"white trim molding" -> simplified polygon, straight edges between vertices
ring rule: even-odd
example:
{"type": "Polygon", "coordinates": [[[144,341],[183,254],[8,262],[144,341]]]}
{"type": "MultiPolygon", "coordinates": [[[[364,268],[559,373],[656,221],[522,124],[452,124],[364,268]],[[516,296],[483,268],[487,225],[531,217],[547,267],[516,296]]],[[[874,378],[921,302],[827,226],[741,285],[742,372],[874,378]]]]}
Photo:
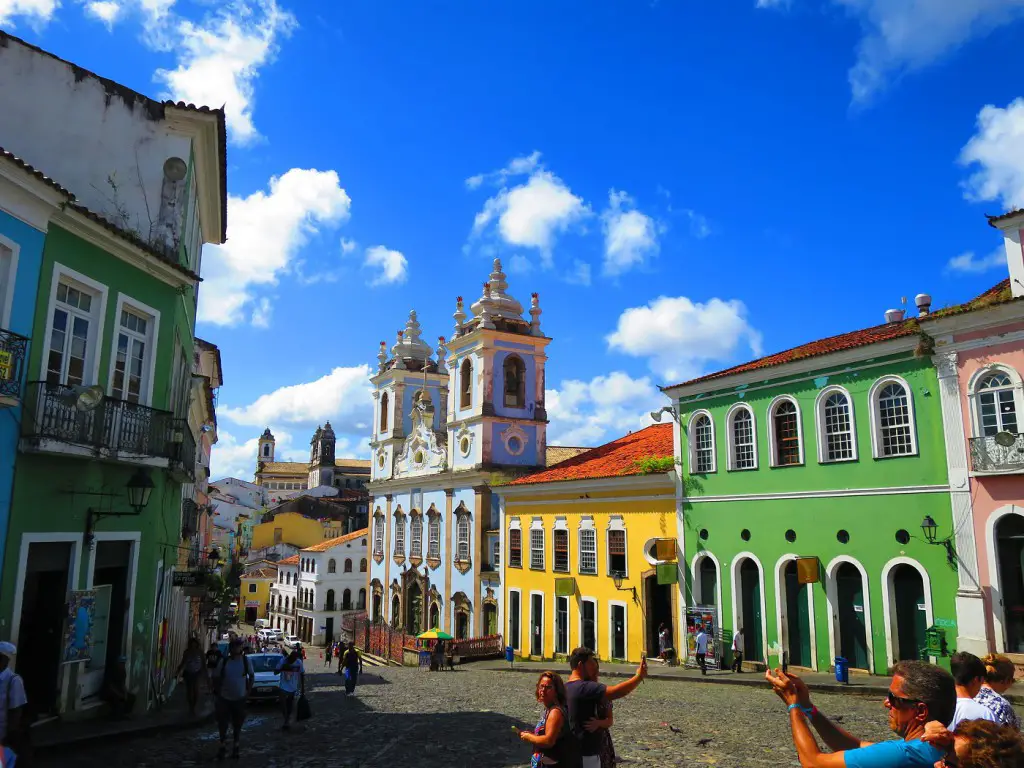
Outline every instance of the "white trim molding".
{"type": "Polygon", "coordinates": [[[9,329],[16,287],[18,280],[18,269],[20,249],[19,243],[0,234],[0,248],[6,248],[10,253],[10,262],[8,266],[8,281],[5,295],[0,295],[0,328],[9,329]]]}
{"type": "Polygon", "coordinates": [[[599,649],[600,644],[599,631],[599,607],[597,598],[594,597],[581,595],[579,599],[579,605],[578,628],[579,632],[578,639],[579,646],[583,646],[585,634],[583,630],[583,603],[590,603],[594,605],[594,647],[590,649],[600,658],[599,649]]]}
{"type": "MultiPolygon", "coordinates": [[[[699,586],[700,582],[698,569],[704,559],[708,559],[715,565],[716,579],[716,590],[715,601],[717,626],[721,629],[722,617],[722,568],[716,556],[710,550],[701,550],[696,553],[691,561],[691,577],[694,583],[699,586]]],[[[691,600],[694,607],[708,604],[702,591],[700,589],[700,602],[698,602],[694,591],[691,587],[691,600]]],[[[685,605],[691,604],[684,600],[685,605]]],[[[684,645],[684,650],[688,647],[684,645]]]]}
{"type": "MultiPolygon", "coordinates": [[[[139,314],[148,316],[147,321],[151,324],[146,336],[146,343],[148,347],[145,352],[144,367],[144,385],[140,394],[140,404],[152,407],[152,396],[154,384],[161,315],[160,311],[124,293],[118,293],[116,301],[113,328],[111,336],[111,351],[106,391],[108,397],[112,396],[119,338],[121,326],[120,320],[121,312],[126,306],[139,314]]],[[[124,391],[127,391],[128,364],[131,360],[126,360],[124,391]]]]}
{"type": "Polygon", "coordinates": [[[713,416],[707,409],[698,409],[691,414],[687,424],[688,448],[688,458],[690,474],[711,474],[717,472],[717,445],[715,423],[713,416]],[[709,470],[703,471],[697,471],[697,451],[695,433],[695,422],[701,418],[706,418],[710,427],[711,445],[711,466],[709,470]]]}
{"type": "Polygon", "coordinates": [[[805,462],[805,439],[802,422],[802,410],[796,398],[790,395],[779,395],[772,399],[767,408],[766,428],[768,433],[769,451],[769,467],[774,468],[784,468],[792,466],[803,466],[805,462]],[[775,423],[775,410],[784,402],[789,402],[795,407],[796,413],[798,448],[798,462],[794,464],[778,464],[775,423]]]}
{"type": "Polygon", "coordinates": [[[752,406],[748,402],[741,401],[732,405],[728,410],[725,417],[725,423],[727,454],[727,471],[748,471],[757,470],[759,465],[759,455],[757,435],[757,420],[752,406]],[[741,410],[749,413],[752,434],[753,460],[753,467],[736,467],[736,459],[734,423],[736,416],[741,410]]]}
{"type": "Polygon", "coordinates": [[[1024,385],[1019,373],[1013,366],[1003,363],[994,361],[978,367],[973,373],[968,381],[967,394],[970,406],[969,411],[971,423],[971,437],[981,437],[981,417],[979,403],[979,394],[977,387],[982,380],[992,374],[1004,373],[1010,379],[1018,431],[1024,430],[1024,385]]]}
{"type": "Polygon", "coordinates": [[[872,458],[877,459],[899,458],[909,456],[916,456],[919,452],[914,396],[913,390],[905,379],[896,375],[888,374],[880,377],[872,385],[868,394],[871,436],[872,458]],[[894,383],[900,385],[904,390],[907,399],[907,403],[911,449],[908,453],[896,454],[887,457],[883,452],[880,417],[879,395],[883,387],[894,383]]]}
{"type": "Polygon", "coordinates": [[[831,385],[822,389],[816,397],[814,408],[818,462],[823,464],[855,462],[859,459],[859,452],[858,439],[854,402],[848,390],[838,385],[831,385]],[[828,442],[828,436],[824,411],[826,401],[832,394],[840,394],[846,397],[852,453],[852,457],[841,459],[831,459],[827,458],[828,442]]]}
{"type": "Polygon", "coordinates": [[[1005,621],[1005,616],[995,531],[996,526],[1001,519],[1009,515],[1017,515],[1024,516],[1024,505],[1009,504],[998,508],[990,513],[985,525],[986,544],[991,598],[991,610],[993,626],[993,639],[996,651],[1002,653],[1006,651],[1005,633],[1004,629],[1005,621]]]}
{"type": "MultiPolygon", "coordinates": [[[[789,652],[788,619],[789,605],[784,576],[785,569],[790,562],[794,562],[799,556],[793,553],[788,553],[779,558],[776,562],[774,572],[776,601],[777,605],[776,616],[776,623],[778,643],[784,652],[789,652]]],[[[818,672],[816,632],[814,607],[813,584],[807,584],[808,627],[811,661],[811,668],[818,672]]]]}
{"type": "Polygon", "coordinates": [[[690,496],[686,498],[687,503],[746,501],[843,497],[852,496],[901,495],[929,493],[948,493],[951,488],[947,485],[922,485],[917,486],[841,489],[814,491],[799,491],[776,493],[752,494],[737,494],[713,496],[690,496]]]}
{"type": "Polygon", "coordinates": [[[870,580],[864,566],[856,559],[846,555],[839,555],[832,560],[826,568],[826,596],[830,618],[828,625],[829,633],[830,658],[834,658],[839,655],[837,640],[839,631],[838,602],[835,574],[840,565],[847,563],[853,565],[859,572],[862,583],[862,593],[864,601],[865,629],[869,671],[874,672],[874,653],[870,599],[870,580]]]}
{"type": "Polygon", "coordinates": [[[514,651],[518,651],[519,655],[523,655],[522,642],[522,592],[521,588],[515,587],[508,587],[508,599],[510,610],[507,612],[506,621],[511,622],[514,615],[516,616],[517,628],[517,633],[518,637],[514,636],[509,627],[504,627],[509,636],[509,644],[513,646],[514,651]],[[518,610],[515,614],[511,611],[511,596],[514,592],[517,596],[518,610]]]}
{"type": "Polygon", "coordinates": [[[629,638],[629,622],[628,618],[629,608],[628,604],[622,601],[613,600],[609,600],[607,604],[608,605],[609,659],[615,658],[625,661],[628,659],[629,650],[628,646],[629,638]],[[615,648],[614,643],[614,607],[621,607],[623,611],[623,648],[624,654],[620,657],[615,657],[612,655],[615,648]]]}
{"type": "Polygon", "coordinates": [[[535,654],[533,653],[534,623],[533,598],[540,595],[541,601],[541,606],[539,618],[540,653],[535,655],[540,658],[544,658],[546,619],[546,596],[544,592],[539,590],[532,590],[529,592],[530,600],[530,604],[528,613],[530,620],[530,639],[529,656],[533,657],[535,654]]]}
{"type": "Polygon", "coordinates": [[[41,356],[39,380],[45,381],[47,377],[48,353],[49,345],[53,330],[53,316],[56,303],[57,290],[63,276],[78,283],[94,294],[98,306],[91,308],[89,313],[95,324],[96,336],[87,342],[86,363],[92,369],[85,372],[90,375],[82,382],[88,386],[98,384],[100,380],[100,366],[101,350],[108,295],[108,286],[60,263],[54,261],[47,307],[45,334],[42,338],[44,346],[41,356]]]}
{"type": "Polygon", "coordinates": [[[767,630],[766,587],[764,567],[758,557],[751,552],[746,551],[735,554],[730,564],[733,632],[743,624],[740,620],[741,605],[739,597],[740,586],[740,570],[743,560],[748,559],[755,563],[758,569],[760,585],[762,656],[764,664],[769,664],[768,652],[769,648],[767,630]]]}
{"type": "MultiPolygon", "coordinates": [[[[926,626],[931,627],[934,623],[930,576],[927,570],[917,561],[909,557],[901,556],[889,560],[883,567],[881,574],[881,584],[883,600],[883,618],[885,629],[886,653],[887,664],[892,667],[896,662],[895,653],[899,646],[898,627],[900,617],[896,609],[893,571],[897,566],[904,565],[914,568],[919,574],[922,580],[926,620],[926,626]]],[[[931,662],[935,663],[935,657],[930,657],[931,662]]]]}

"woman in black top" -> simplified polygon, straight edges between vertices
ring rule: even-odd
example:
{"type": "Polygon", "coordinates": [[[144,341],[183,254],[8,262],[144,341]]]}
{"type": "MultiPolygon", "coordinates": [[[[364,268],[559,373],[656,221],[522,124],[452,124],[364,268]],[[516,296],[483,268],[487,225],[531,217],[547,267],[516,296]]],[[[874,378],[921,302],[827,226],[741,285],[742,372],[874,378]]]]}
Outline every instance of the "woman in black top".
{"type": "Polygon", "coordinates": [[[571,736],[569,732],[565,685],[559,675],[552,671],[546,671],[541,674],[536,686],[536,697],[545,709],[534,731],[519,731],[520,739],[534,747],[534,752],[531,762],[531,768],[537,768],[541,766],[567,766],[571,765],[568,747],[571,743],[571,736]]]}

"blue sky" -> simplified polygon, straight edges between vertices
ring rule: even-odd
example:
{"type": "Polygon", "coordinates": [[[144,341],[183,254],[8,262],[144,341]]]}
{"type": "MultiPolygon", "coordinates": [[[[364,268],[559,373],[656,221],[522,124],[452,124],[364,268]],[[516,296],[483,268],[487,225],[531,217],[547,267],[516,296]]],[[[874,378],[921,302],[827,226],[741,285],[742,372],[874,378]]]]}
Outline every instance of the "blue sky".
{"type": "Polygon", "coordinates": [[[941,306],[967,299],[1005,277],[997,235],[983,217],[1024,202],[1024,94],[1016,76],[1023,0],[711,0],[636,2],[398,3],[251,0],[232,4],[160,0],[0,0],[0,26],[74,62],[150,95],[227,107],[229,119],[229,242],[205,251],[198,334],[221,347],[225,367],[214,474],[252,475],[256,436],[270,424],[285,458],[304,459],[312,429],[329,418],[340,435],[339,455],[366,455],[370,406],[367,377],[381,339],[391,342],[414,307],[429,341],[450,333],[457,294],[475,301],[494,257],[503,259],[512,292],[525,305],[539,291],[545,332],[552,337],[547,373],[550,443],[593,445],[643,425],[643,413],[662,403],[656,387],[815,338],[881,322],[884,310],[924,290],[941,306]]]}

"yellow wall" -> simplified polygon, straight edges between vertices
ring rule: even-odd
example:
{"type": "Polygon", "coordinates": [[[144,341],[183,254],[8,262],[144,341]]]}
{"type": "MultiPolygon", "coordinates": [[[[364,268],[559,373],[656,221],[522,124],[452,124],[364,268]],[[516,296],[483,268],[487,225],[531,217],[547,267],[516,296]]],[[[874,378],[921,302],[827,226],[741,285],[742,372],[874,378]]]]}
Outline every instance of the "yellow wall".
{"type": "Polygon", "coordinates": [[[279,514],[269,522],[253,526],[252,549],[256,550],[272,546],[276,543],[274,534],[276,529],[281,529],[281,542],[302,548],[312,546],[324,541],[324,528],[320,522],[303,516],[297,513],[288,512],[279,514]]]}
{"type": "Polygon", "coordinates": [[[249,601],[259,601],[259,606],[257,614],[257,618],[268,618],[268,613],[267,608],[270,598],[270,588],[273,583],[273,579],[248,579],[244,577],[241,580],[239,613],[244,617],[245,613],[244,609],[249,601]],[[256,584],[256,593],[250,593],[249,587],[250,584],[256,584]]]}
{"type": "MultiPolygon", "coordinates": [[[[572,577],[576,578],[576,594],[568,599],[568,652],[582,644],[581,604],[585,598],[595,600],[597,652],[601,660],[610,660],[612,648],[611,611],[614,604],[625,605],[626,661],[639,662],[642,652],[647,650],[647,616],[658,617],[644,590],[645,577],[654,575],[655,566],[644,555],[654,538],[677,538],[674,487],[667,477],[663,487],[639,489],[627,487],[628,478],[623,478],[624,488],[617,490],[584,491],[583,486],[572,492],[539,494],[528,496],[510,495],[506,497],[504,519],[505,549],[502,555],[505,565],[505,631],[508,644],[512,642],[512,632],[510,592],[518,590],[520,595],[518,656],[530,659],[551,659],[555,657],[555,577],[572,577]],[[608,527],[613,516],[622,517],[626,533],[627,573],[621,585],[624,591],[617,590],[608,569],[608,527]],[[597,575],[581,574],[579,570],[580,521],[592,516],[597,538],[597,575]],[[563,517],[569,534],[569,573],[555,572],[553,535],[556,519],[563,517]],[[542,654],[531,654],[531,592],[543,595],[542,654]],[[542,571],[530,568],[530,531],[536,517],[541,519],[544,531],[545,566],[542,571]],[[508,532],[515,517],[519,520],[522,531],[522,568],[509,567],[508,532]],[[588,501],[579,500],[585,491],[591,495],[588,501]],[[637,588],[636,602],[629,587],[637,588]]],[[[679,583],[662,588],[672,605],[671,613],[665,611],[664,619],[670,626],[675,647],[679,648],[679,606],[685,604],[679,593],[679,583]]],[[[653,654],[657,653],[657,624],[649,630],[653,636],[653,654]]]]}

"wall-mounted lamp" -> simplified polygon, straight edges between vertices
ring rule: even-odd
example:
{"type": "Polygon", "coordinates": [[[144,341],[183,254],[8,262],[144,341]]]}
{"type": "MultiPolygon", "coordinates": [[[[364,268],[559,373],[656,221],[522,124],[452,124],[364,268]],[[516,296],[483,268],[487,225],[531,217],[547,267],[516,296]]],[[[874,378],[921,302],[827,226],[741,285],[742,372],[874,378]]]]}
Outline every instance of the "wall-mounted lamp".
{"type": "Polygon", "coordinates": [[[672,420],[678,422],[678,416],[674,406],[665,406],[657,410],[650,412],[650,416],[653,421],[657,423],[661,423],[663,414],[668,414],[672,420]]]}
{"type": "Polygon", "coordinates": [[[947,561],[955,570],[957,567],[957,559],[951,536],[940,540],[936,540],[938,528],[936,521],[930,515],[926,515],[922,521],[921,528],[926,540],[929,544],[940,545],[944,546],[946,550],[947,561]]]}
{"type": "Polygon", "coordinates": [[[116,517],[139,516],[148,504],[151,494],[155,487],[153,482],[148,473],[140,467],[129,480],[126,486],[129,504],[133,511],[127,512],[100,511],[91,507],[87,509],[84,542],[91,548],[94,541],[93,531],[95,523],[106,517],[116,517]]]}
{"type": "Polygon", "coordinates": [[[621,573],[617,572],[613,574],[613,581],[614,585],[617,590],[631,592],[633,597],[634,602],[639,602],[637,591],[634,586],[626,587],[622,587],[623,577],[621,573]]]}

